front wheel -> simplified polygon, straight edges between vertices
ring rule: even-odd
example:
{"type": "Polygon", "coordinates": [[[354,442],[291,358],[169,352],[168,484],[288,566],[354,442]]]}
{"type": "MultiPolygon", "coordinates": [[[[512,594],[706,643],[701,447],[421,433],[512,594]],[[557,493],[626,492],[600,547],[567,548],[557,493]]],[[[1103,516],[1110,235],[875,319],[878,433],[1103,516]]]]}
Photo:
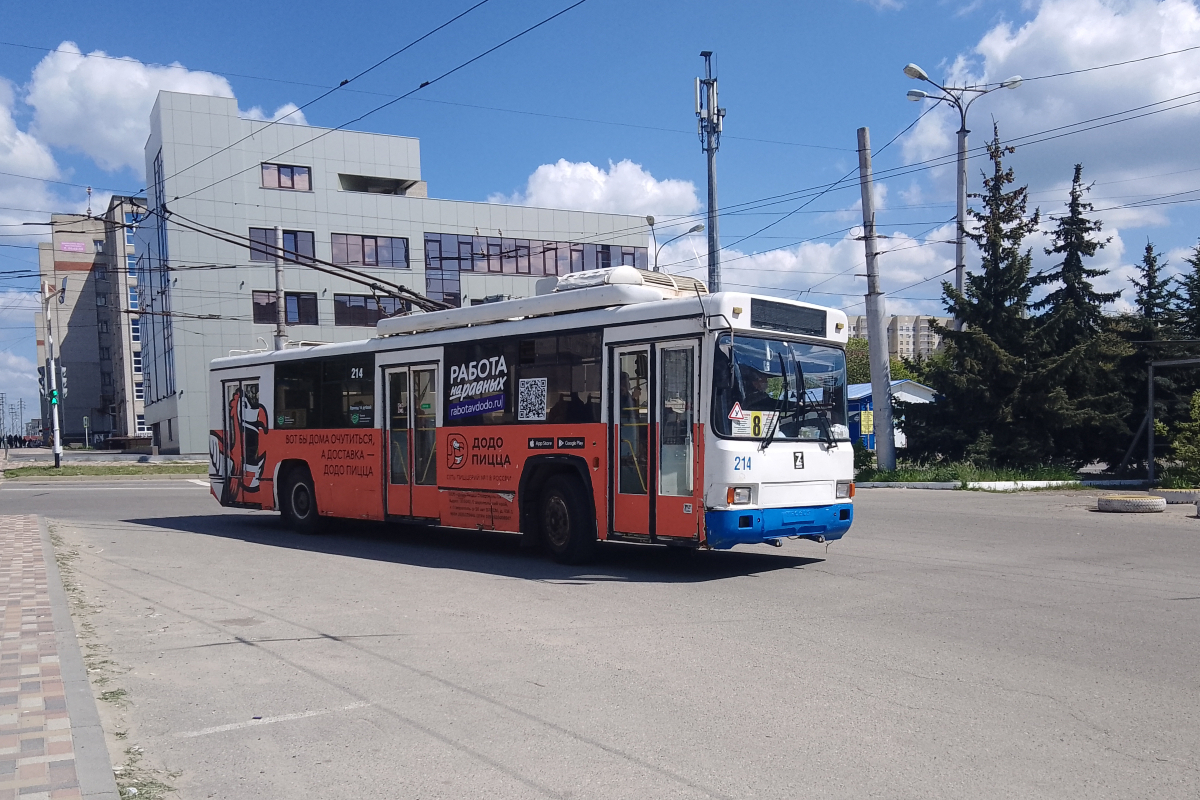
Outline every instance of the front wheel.
{"type": "Polygon", "coordinates": [[[288,525],[299,533],[314,534],[319,532],[322,521],[319,515],[311,476],[307,468],[299,467],[291,470],[288,475],[281,498],[282,514],[288,525]]]}
{"type": "Polygon", "coordinates": [[[596,541],[595,523],[589,511],[590,505],[586,499],[583,488],[578,480],[564,475],[556,475],[548,480],[540,497],[539,519],[541,532],[554,559],[562,563],[575,564],[584,563],[592,557],[596,541]]]}

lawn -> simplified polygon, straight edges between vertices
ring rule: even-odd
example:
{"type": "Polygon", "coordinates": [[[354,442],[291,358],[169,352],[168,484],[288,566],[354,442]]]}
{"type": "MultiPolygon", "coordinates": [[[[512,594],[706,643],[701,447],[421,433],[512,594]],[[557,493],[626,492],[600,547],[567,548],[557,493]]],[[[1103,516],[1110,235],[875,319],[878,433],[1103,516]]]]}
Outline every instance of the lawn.
{"type": "Polygon", "coordinates": [[[154,464],[103,465],[68,464],[56,469],[51,466],[35,466],[4,469],[5,478],[61,476],[67,477],[86,476],[162,475],[167,474],[208,474],[208,463],[160,463],[154,464]]]}

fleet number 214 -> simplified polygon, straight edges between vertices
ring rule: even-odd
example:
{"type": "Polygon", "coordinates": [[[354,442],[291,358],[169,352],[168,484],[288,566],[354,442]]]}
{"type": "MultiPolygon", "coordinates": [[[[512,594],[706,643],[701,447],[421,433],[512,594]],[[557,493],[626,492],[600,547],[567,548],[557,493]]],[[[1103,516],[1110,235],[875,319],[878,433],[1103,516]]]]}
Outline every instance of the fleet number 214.
{"type": "Polygon", "coordinates": [[[735,456],[734,463],[734,471],[747,471],[751,470],[751,456],[735,456]]]}

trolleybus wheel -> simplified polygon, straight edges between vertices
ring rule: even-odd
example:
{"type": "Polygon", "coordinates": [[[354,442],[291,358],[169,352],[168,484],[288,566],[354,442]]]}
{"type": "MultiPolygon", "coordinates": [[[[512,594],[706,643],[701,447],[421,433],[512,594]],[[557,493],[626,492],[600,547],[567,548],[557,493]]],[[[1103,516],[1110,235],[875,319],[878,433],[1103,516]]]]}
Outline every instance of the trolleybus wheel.
{"type": "Polygon", "coordinates": [[[588,513],[588,504],[579,481],[563,475],[555,475],[548,480],[541,494],[539,519],[541,531],[552,555],[557,561],[573,564],[586,562],[592,555],[596,539],[593,521],[588,513]]]}
{"type": "Polygon", "coordinates": [[[318,511],[312,479],[308,470],[302,466],[290,470],[284,489],[284,495],[281,502],[283,515],[288,525],[299,533],[312,534],[318,533],[322,523],[318,511]]]}

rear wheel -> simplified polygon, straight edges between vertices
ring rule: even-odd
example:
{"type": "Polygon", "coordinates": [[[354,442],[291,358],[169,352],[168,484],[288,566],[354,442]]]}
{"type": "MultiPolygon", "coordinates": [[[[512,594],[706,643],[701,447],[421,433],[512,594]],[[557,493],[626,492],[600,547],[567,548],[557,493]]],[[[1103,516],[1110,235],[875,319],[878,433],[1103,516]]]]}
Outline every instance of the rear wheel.
{"type": "Polygon", "coordinates": [[[539,526],[547,546],[555,560],[570,564],[583,563],[592,557],[596,541],[595,523],[582,486],[578,480],[564,475],[555,475],[548,480],[541,494],[539,510],[539,526]]]}
{"type": "Polygon", "coordinates": [[[296,467],[289,471],[281,498],[282,514],[288,525],[299,533],[314,534],[319,532],[322,521],[319,515],[311,476],[307,467],[296,467]]]}

